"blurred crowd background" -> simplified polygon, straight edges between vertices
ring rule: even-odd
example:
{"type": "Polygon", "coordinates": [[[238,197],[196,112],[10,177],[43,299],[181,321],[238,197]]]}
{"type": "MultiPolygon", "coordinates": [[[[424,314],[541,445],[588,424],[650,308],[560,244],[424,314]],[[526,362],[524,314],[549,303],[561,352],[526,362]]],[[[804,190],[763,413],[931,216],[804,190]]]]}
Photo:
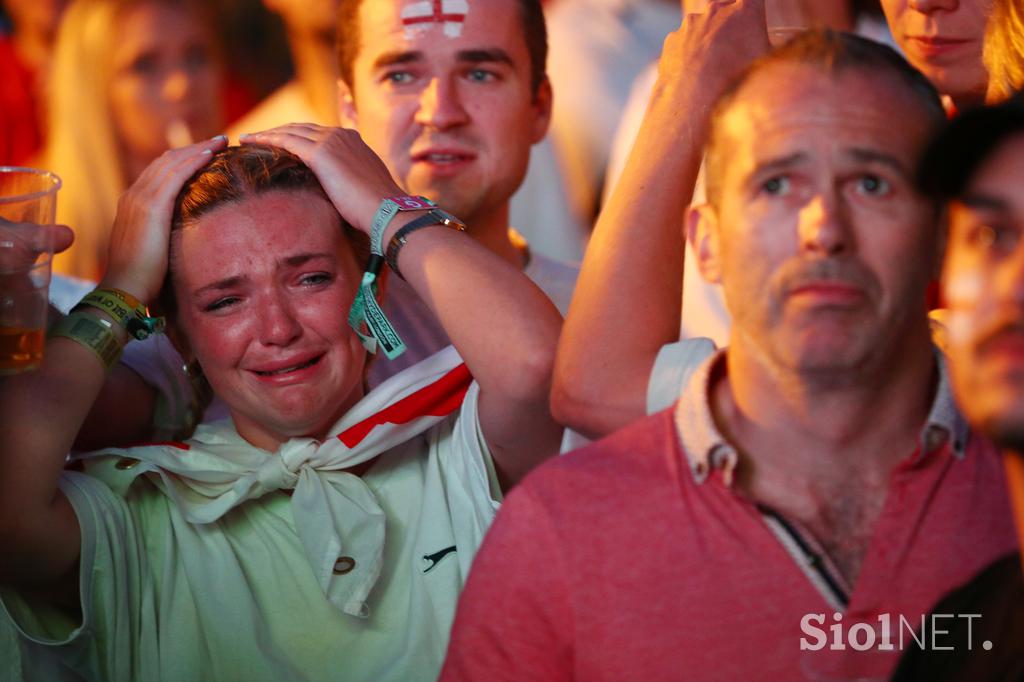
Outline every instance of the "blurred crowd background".
{"type": "MultiPolygon", "coordinates": [[[[55,171],[64,181],[58,204],[58,220],[76,229],[76,245],[54,260],[57,273],[96,281],[102,276],[108,236],[118,197],[148,163],[166,149],[226,131],[233,136],[293,121],[337,124],[334,25],[337,0],[4,0],[0,2],[0,165],[26,165],[55,171]]],[[[654,64],[666,35],[680,24],[680,0],[546,0],[550,50],[548,69],[556,95],[550,136],[533,150],[529,174],[511,206],[511,224],[521,230],[535,251],[568,263],[580,261],[594,220],[631,146],[655,75],[654,64]]],[[[771,6],[776,24],[821,25],[855,31],[886,42],[890,39],[877,0],[776,0],[771,6]]]]}

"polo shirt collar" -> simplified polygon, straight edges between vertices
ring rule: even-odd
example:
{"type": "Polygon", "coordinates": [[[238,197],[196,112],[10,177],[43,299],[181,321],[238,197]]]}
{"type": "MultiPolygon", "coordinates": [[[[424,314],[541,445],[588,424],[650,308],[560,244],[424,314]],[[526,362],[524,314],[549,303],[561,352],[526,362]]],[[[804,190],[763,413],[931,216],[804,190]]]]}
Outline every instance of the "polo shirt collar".
{"type": "MultiPolygon", "coordinates": [[[[714,469],[722,469],[725,485],[731,485],[739,457],[737,449],[723,437],[715,425],[710,404],[711,379],[715,370],[725,359],[726,349],[721,349],[705,360],[694,372],[674,408],[674,422],[682,448],[696,483],[703,483],[714,469]]],[[[965,455],[969,427],[955,404],[949,381],[945,358],[939,350],[933,347],[939,374],[939,379],[931,409],[920,434],[918,451],[914,455],[915,460],[932,453],[949,443],[955,457],[962,459],[965,455]]]]}

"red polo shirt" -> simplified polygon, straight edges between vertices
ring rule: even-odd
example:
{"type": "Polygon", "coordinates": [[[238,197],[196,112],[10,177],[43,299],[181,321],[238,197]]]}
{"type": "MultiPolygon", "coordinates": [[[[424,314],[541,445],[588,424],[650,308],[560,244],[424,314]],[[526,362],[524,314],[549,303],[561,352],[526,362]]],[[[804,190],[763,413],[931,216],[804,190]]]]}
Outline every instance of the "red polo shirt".
{"type": "MultiPolygon", "coordinates": [[[[917,646],[913,631],[941,596],[1017,545],[1000,460],[992,445],[969,434],[952,401],[944,371],[919,445],[892,473],[887,498],[855,585],[846,585],[819,544],[797,524],[759,508],[728,485],[737,454],[714,426],[708,401],[709,371],[721,354],[701,365],[676,405],[591,446],[543,465],[510,494],[476,559],[458,610],[442,680],[623,680],[884,679],[892,672],[904,647],[917,646]],[[835,624],[842,649],[833,650],[835,624]]],[[[943,646],[941,621],[935,624],[936,643],[943,646]]]]}

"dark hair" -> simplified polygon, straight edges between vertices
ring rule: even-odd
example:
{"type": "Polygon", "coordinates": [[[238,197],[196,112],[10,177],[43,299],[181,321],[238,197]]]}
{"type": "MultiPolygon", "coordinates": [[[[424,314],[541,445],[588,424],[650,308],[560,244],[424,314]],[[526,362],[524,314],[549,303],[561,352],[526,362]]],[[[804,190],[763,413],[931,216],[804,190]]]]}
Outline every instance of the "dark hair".
{"type": "MultiPolygon", "coordinates": [[[[542,7],[540,0],[505,0],[518,2],[523,32],[530,58],[531,90],[535,95],[546,77],[546,64],[548,49],[546,25],[542,7]]],[[[359,10],[364,0],[341,0],[338,13],[337,33],[336,31],[339,73],[342,80],[351,90],[353,86],[353,68],[354,62],[362,46],[360,42],[359,10]]]]}
{"type": "Polygon", "coordinates": [[[802,32],[785,44],[753,62],[738,76],[719,98],[713,108],[706,149],[706,183],[708,200],[713,206],[718,202],[720,176],[719,125],[743,88],[754,76],[772,65],[786,63],[799,63],[816,67],[829,76],[837,76],[847,71],[857,70],[882,78],[887,76],[898,80],[920,103],[928,119],[919,123],[938,129],[947,119],[939,95],[933,84],[890,47],[852,34],[826,29],[802,32]]]}
{"type": "MultiPolygon", "coordinates": [[[[246,145],[227,148],[215,154],[210,163],[195,174],[185,183],[176,200],[171,226],[172,240],[176,231],[194,224],[203,216],[223,206],[240,202],[249,197],[276,190],[297,191],[308,191],[330,201],[313,171],[296,156],[280,148],[257,145],[246,145]]],[[[345,222],[339,215],[339,224],[352,247],[358,265],[365,264],[370,256],[369,238],[345,222]]],[[[174,260],[172,255],[158,302],[161,313],[173,320],[177,309],[172,284],[174,260]]]]}

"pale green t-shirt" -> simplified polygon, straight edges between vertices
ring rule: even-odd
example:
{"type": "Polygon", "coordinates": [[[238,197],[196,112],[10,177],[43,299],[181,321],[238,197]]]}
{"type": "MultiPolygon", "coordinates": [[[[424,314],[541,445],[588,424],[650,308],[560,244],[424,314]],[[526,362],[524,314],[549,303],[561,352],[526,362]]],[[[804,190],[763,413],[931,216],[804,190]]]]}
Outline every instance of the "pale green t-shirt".
{"type": "Polygon", "coordinates": [[[0,589],[0,599],[23,635],[53,651],[65,663],[90,680],[435,680],[444,656],[456,603],[474,554],[498,506],[500,493],[477,417],[478,388],[474,382],[459,412],[416,438],[381,455],[363,478],[378,500],[387,520],[383,572],[368,601],[369,615],[364,619],[345,614],[329,603],[313,575],[291,517],[289,494],[280,491],[241,505],[211,525],[191,525],[150,478],[116,468],[121,458],[100,458],[86,473],[66,472],[59,483],[75,509],[82,529],[80,576],[82,619],[39,606],[12,589],[0,589]]]}

